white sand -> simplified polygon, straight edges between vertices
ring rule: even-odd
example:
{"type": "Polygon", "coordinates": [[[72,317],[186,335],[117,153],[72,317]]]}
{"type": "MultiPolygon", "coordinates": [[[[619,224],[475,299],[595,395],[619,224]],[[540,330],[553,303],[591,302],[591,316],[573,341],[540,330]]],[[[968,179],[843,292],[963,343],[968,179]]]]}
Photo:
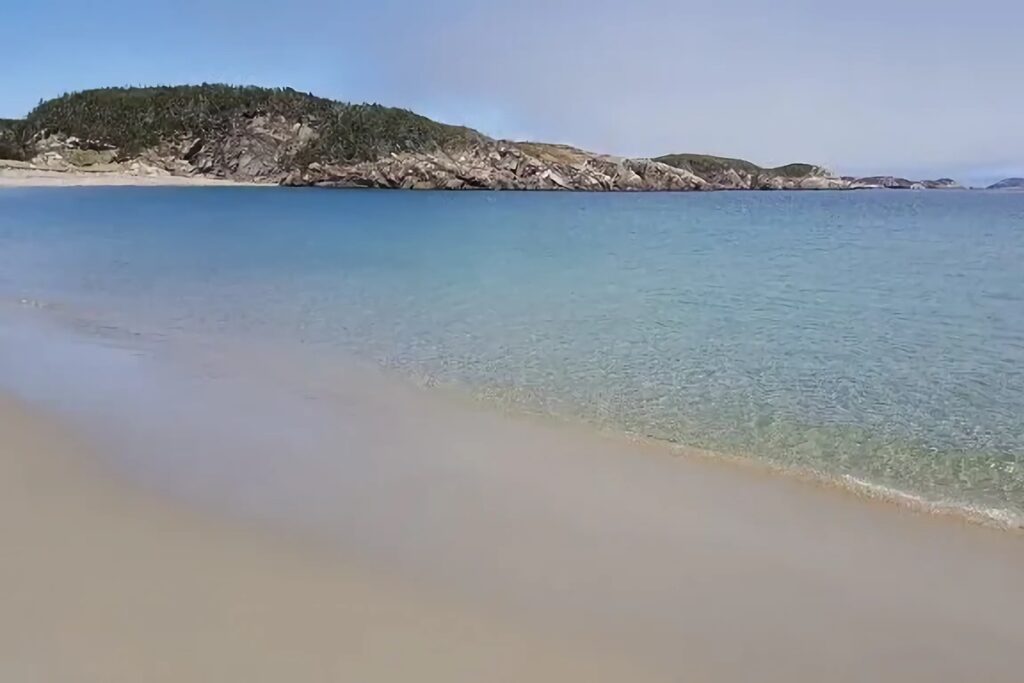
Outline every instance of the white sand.
{"type": "Polygon", "coordinates": [[[550,643],[530,633],[348,566],[340,558],[211,520],[131,491],[93,470],[80,444],[11,400],[0,397],[0,627],[0,680],[27,683],[288,682],[326,681],[622,681],[637,669],[567,637],[550,643]]]}
{"type": "Polygon", "coordinates": [[[36,168],[27,164],[0,160],[0,188],[7,187],[112,186],[174,186],[259,185],[254,183],[241,183],[233,181],[195,176],[155,175],[141,175],[118,171],[62,171],[36,168]]]}

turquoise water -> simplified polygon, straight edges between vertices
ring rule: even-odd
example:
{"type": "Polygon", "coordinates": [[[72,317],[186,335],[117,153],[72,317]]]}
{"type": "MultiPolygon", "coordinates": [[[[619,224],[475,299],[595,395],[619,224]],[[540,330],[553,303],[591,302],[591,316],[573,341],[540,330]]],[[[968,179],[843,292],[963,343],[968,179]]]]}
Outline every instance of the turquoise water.
{"type": "Polygon", "coordinates": [[[645,195],[337,192],[251,188],[81,188],[0,191],[0,299],[44,302],[83,319],[161,338],[261,339],[299,355],[314,350],[363,357],[410,375],[452,385],[515,408],[564,415],[668,441],[871,482],[941,501],[1024,512],[1024,195],[979,192],[737,193],[645,195]]]}

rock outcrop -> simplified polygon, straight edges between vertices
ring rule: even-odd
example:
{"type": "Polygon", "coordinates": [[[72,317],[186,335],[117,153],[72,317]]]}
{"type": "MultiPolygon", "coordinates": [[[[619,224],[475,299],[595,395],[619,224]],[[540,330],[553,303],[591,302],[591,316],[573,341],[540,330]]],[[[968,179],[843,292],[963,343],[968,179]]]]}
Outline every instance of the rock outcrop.
{"type": "Polygon", "coordinates": [[[378,159],[346,163],[315,160],[300,164],[294,161],[318,134],[314,128],[303,122],[292,122],[283,118],[261,116],[237,122],[229,131],[212,138],[187,135],[165,140],[134,155],[121,155],[118,149],[96,141],[85,143],[80,138],[48,133],[32,142],[31,164],[50,170],[72,170],[77,168],[145,174],[196,175],[229,180],[337,188],[423,189],[461,190],[474,189],[505,190],[642,191],[845,189],[843,181],[817,168],[806,176],[784,177],[733,170],[704,177],[690,170],[652,159],[628,158],[598,154],[562,145],[480,139],[469,144],[418,151],[393,152],[378,159]]]}
{"type": "Polygon", "coordinates": [[[964,186],[953,179],[949,178],[941,178],[933,180],[922,180],[917,182],[925,189],[965,189],[964,186]]]}
{"type": "Polygon", "coordinates": [[[703,177],[696,172],[653,159],[619,157],[594,153],[562,145],[491,140],[486,138],[456,147],[391,153],[374,160],[350,162],[294,161],[318,133],[307,123],[263,116],[237,122],[228,132],[212,138],[186,135],[164,141],[127,157],[113,147],[52,133],[33,141],[32,165],[52,170],[72,170],[78,168],[146,174],[195,175],[239,181],[336,188],[423,189],[461,190],[474,189],[502,190],[649,191],[845,189],[848,184],[816,166],[805,176],[783,176],[732,169],[703,177]]]}
{"type": "Polygon", "coordinates": [[[704,189],[732,190],[803,190],[846,189],[848,184],[821,166],[797,163],[773,168],[762,167],[745,160],[698,154],[672,154],[656,158],[656,160],[693,173],[706,181],[707,185],[704,189]]]}
{"type": "Polygon", "coordinates": [[[284,116],[258,115],[234,119],[228,129],[216,135],[202,136],[187,135],[163,141],[157,146],[145,149],[139,155],[139,159],[150,165],[161,168],[175,175],[200,175],[246,182],[281,183],[292,170],[294,158],[317,134],[307,123],[287,120],[284,116]]]}
{"type": "Polygon", "coordinates": [[[846,177],[842,179],[849,184],[850,189],[895,189],[910,190],[933,189],[964,189],[962,185],[949,178],[943,178],[932,180],[920,180],[916,181],[894,176],[875,176],[871,177],[846,177]]]}
{"type": "Polygon", "coordinates": [[[287,185],[309,185],[325,187],[356,187],[459,190],[470,189],[521,190],[642,191],[683,191],[707,189],[707,182],[695,174],[647,159],[630,159],[598,155],[563,146],[491,141],[460,150],[392,154],[379,160],[347,165],[313,163],[288,175],[282,182],[287,185]]]}

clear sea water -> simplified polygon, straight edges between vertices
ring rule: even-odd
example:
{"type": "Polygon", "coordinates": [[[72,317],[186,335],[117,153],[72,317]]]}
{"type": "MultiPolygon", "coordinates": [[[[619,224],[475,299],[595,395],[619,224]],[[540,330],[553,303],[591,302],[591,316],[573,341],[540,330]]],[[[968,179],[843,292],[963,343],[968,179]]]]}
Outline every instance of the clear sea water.
{"type": "Polygon", "coordinates": [[[453,386],[505,408],[548,413],[676,443],[889,487],[936,501],[1024,513],[1024,194],[973,192],[859,192],[635,194],[426,193],[216,188],[63,188],[0,190],[0,300],[41,302],[100,327],[129,330],[173,343],[175,338],[258,339],[299,355],[311,352],[361,357],[417,379],[453,386]]]}

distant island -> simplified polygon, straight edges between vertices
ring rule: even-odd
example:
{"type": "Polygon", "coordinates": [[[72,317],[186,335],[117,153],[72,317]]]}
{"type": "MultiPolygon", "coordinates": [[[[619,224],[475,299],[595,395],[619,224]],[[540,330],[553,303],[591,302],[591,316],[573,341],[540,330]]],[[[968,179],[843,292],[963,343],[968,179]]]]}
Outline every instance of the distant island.
{"type": "Polygon", "coordinates": [[[293,90],[207,84],[140,88],[106,88],[68,94],[41,103],[23,119],[0,119],[0,158],[26,169],[196,177],[297,186],[432,189],[631,191],[850,189],[944,189],[961,187],[951,179],[916,181],[890,177],[859,178],[837,177],[822,166],[801,162],[768,169],[744,160],[697,154],[669,154],[651,159],[617,157],[551,143],[496,140],[470,128],[442,124],[409,111],[372,104],[348,104],[293,90]]]}
{"type": "Polygon", "coordinates": [[[985,189],[994,190],[1024,190],[1024,178],[1007,178],[991,185],[985,189]]]}

